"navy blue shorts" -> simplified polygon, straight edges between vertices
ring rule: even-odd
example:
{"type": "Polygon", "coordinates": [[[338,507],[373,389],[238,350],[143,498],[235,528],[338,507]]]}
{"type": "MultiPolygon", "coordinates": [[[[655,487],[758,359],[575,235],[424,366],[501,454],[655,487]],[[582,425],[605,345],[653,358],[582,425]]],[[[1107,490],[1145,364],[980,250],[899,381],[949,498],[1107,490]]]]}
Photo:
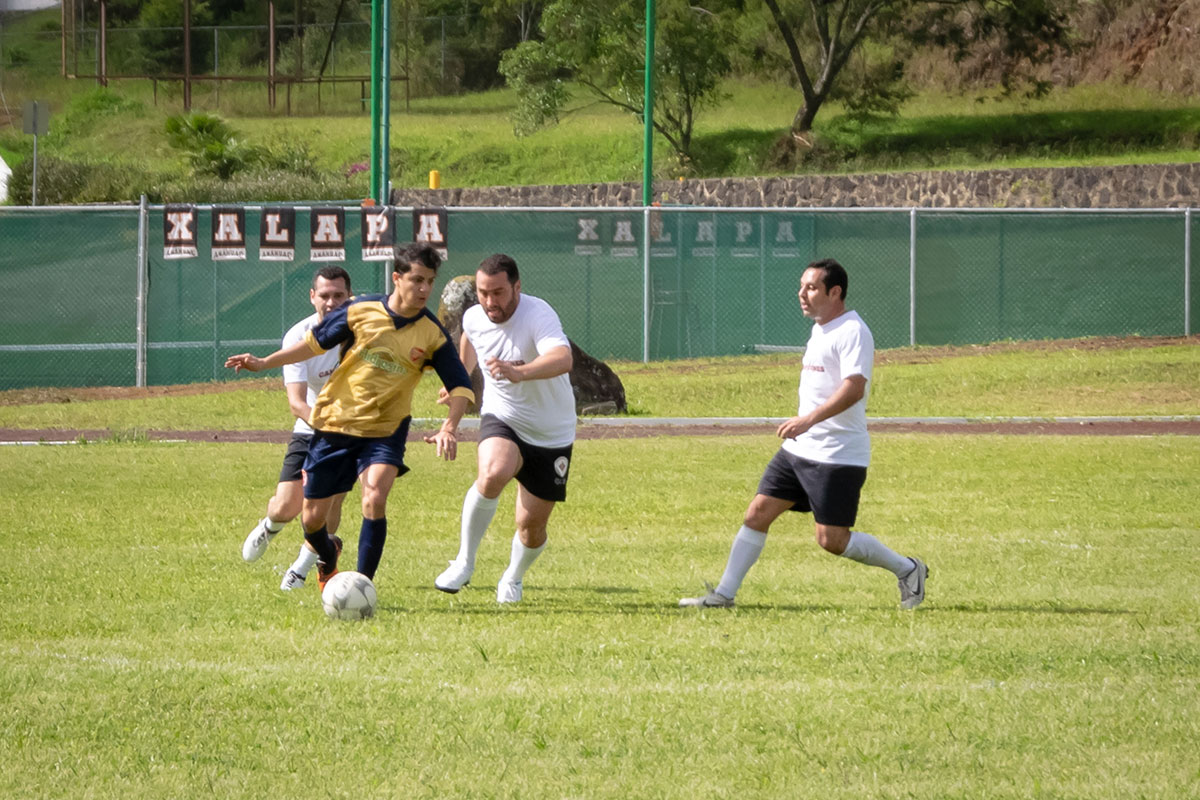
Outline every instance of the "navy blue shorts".
{"type": "Polygon", "coordinates": [[[563,502],[566,498],[566,488],[573,445],[560,448],[548,448],[532,445],[522,440],[512,428],[495,416],[489,414],[481,416],[479,440],[496,437],[510,440],[516,444],[522,460],[522,465],[515,478],[529,493],[540,499],[553,502],[563,502]]]}
{"type": "Polygon", "coordinates": [[[305,473],[304,496],[310,499],[323,499],[349,491],[361,473],[372,464],[389,464],[397,467],[399,476],[409,471],[403,461],[411,417],[407,417],[392,435],[381,437],[363,437],[319,431],[315,431],[309,446],[304,466],[305,473]]]}
{"type": "Polygon", "coordinates": [[[865,482],[867,471],[866,467],[821,463],[798,457],[781,448],[768,465],[757,488],[757,493],[774,498],[793,501],[792,511],[813,513],[814,519],[819,524],[846,527],[854,526],[862,487],[865,482]]]}
{"type": "Polygon", "coordinates": [[[280,483],[302,480],[302,472],[312,436],[308,434],[292,433],[278,479],[280,483]]]}

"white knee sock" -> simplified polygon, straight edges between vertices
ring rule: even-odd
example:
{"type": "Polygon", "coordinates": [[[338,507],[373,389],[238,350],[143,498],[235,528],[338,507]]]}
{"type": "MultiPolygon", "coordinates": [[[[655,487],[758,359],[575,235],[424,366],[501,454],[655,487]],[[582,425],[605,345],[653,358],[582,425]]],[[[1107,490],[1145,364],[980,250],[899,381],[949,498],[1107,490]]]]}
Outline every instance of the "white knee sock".
{"type": "Polygon", "coordinates": [[[520,540],[519,534],[514,534],[509,565],[500,581],[521,582],[524,574],[546,547],[546,542],[536,548],[528,548],[520,540]]]}
{"type": "Polygon", "coordinates": [[[302,577],[306,578],[314,565],[318,562],[319,555],[301,543],[299,554],[289,569],[302,577]]]}
{"type": "Polygon", "coordinates": [[[883,568],[890,571],[898,577],[902,577],[913,569],[914,565],[911,559],[896,553],[870,534],[852,530],[849,542],[842,556],[867,565],[883,568]]]}
{"type": "Polygon", "coordinates": [[[717,593],[733,600],[745,576],[761,554],[766,541],[767,534],[742,525],[735,537],[724,573],[716,589],[717,593]]]}
{"type": "Polygon", "coordinates": [[[490,499],[485,497],[472,485],[466,494],[463,505],[460,538],[460,550],[456,560],[474,568],[477,551],[497,508],[499,497],[490,499]]]}

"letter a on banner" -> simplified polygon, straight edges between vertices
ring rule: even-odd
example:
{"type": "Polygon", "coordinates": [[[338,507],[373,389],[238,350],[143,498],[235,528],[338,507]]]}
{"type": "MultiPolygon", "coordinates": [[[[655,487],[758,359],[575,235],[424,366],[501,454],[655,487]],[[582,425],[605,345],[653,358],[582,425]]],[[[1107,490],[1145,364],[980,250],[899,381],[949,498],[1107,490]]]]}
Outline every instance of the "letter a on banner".
{"type": "Polygon", "coordinates": [[[190,205],[167,205],[164,210],[164,259],[173,260],[194,258],[198,256],[196,227],[197,229],[197,218],[195,206],[190,205]]]}
{"type": "Polygon", "coordinates": [[[214,207],[212,211],[211,238],[211,258],[215,261],[246,260],[245,218],[245,208],[231,207],[214,207]]]}
{"type": "Polygon", "coordinates": [[[362,209],[361,229],[362,247],[362,257],[364,261],[384,261],[394,259],[395,249],[395,209],[389,205],[384,207],[366,207],[362,209]]]}
{"type": "Polygon", "coordinates": [[[295,257],[296,236],[295,213],[294,208],[265,208],[262,212],[260,227],[260,261],[293,261],[295,257]]]}
{"type": "Polygon", "coordinates": [[[310,261],[345,261],[345,212],[343,208],[315,208],[311,210],[310,227],[310,261]]]}
{"type": "Polygon", "coordinates": [[[413,209],[413,242],[427,242],[436,248],[444,261],[448,256],[448,216],[445,209],[413,209]]]}

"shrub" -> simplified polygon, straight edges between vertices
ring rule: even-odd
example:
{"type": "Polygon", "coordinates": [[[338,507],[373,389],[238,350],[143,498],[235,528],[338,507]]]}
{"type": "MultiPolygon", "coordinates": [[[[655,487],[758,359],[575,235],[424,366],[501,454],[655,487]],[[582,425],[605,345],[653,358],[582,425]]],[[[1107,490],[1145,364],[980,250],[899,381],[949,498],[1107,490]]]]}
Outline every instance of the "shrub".
{"type": "Polygon", "coordinates": [[[199,175],[209,175],[226,180],[239,172],[263,163],[267,157],[267,152],[238,138],[233,129],[215,115],[198,113],[172,116],[166,120],[165,126],[169,145],[184,152],[194,172],[199,175]]]}
{"type": "MultiPolygon", "coordinates": [[[[38,156],[38,205],[136,202],[147,186],[153,182],[150,173],[136,166],[120,165],[104,162],[77,161],[51,156],[38,156]]],[[[10,201],[17,205],[28,205],[32,203],[32,183],[33,161],[30,157],[15,165],[9,183],[10,201]]]]}
{"type": "Polygon", "coordinates": [[[149,189],[148,194],[153,202],[225,203],[292,202],[354,200],[368,196],[367,176],[360,175],[349,178],[327,173],[306,175],[277,170],[257,170],[236,175],[231,179],[223,180],[210,175],[198,175],[182,178],[164,178],[149,189]]]}

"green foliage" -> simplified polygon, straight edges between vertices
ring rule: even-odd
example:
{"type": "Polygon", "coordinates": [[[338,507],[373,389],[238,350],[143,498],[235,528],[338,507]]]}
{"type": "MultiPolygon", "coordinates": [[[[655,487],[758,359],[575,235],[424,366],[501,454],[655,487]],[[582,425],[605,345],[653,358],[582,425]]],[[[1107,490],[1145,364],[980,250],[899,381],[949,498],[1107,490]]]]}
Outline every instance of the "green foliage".
{"type": "MultiPolygon", "coordinates": [[[[542,16],[542,41],[524,43],[504,57],[500,68],[520,101],[513,116],[514,128],[521,134],[558,120],[568,96],[562,82],[568,75],[600,100],[641,118],[645,111],[644,82],[644,11],[632,3],[613,4],[602,0],[560,0],[547,5],[542,16]]],[[[720,82],[729,71],[728,32],[718,17],[683,0],[667,0],[658,6],[654,111],[654,126],[681,159],[689,159],[695,118],[701,108],[717,102],[720,82]]]]}
{"type": "Polygon", "coordinates": [[[165,128],[170,145],[186,154],[194,174],[211,176],[226,180],[237,173],[265,162],[265,152],[262,148],[248,144],[244,139],[239,138],[231,127],[214,115],[195,113],[196,114],[171,116],[166,120],[165,128]]]}
{"type": "MultiPolygon", "coordinates": [[[[791,125],[790,147],[793,140],[811,143],[810,133],[819,110],[838,93],[851,100],[851,110],[870,114],[882,110],[893,114],[908,92],[901,82],[903,65],[912,52],[910,45],[932,45],[949,50],[958,61],[979,47],[996,52],[996,77],[1007,91],[1033,76],[1026,67],[1045,61],[1068,42],[1066,9],[1070,0],[963,0],[948,3],[937,0],[899,0],[895,2],[863,3],[858,0],[780,4],[777,0],[765,0],[778,39],[756,38],[756,46],[785,52],[793,80],[801,89],[801,102],[791,125]],[[892,63],[864,70],[858,75],[858,87],[838,88],[853,71],[847,69],[854,55],[866,47],[904,42],[903,54],[892,63]]],[[[1034,82],[1034,96],[1045,88],[1034,82]]],[[[778,56],[769,62],[777,66],[778,56]]],[[[803,159],[803,151],[793,155],[803,159]]]]}
{"type": "MultiPolygon", "coordinates": [[[[143,0],[138,17],[138,35],[139,51],[132,56],[137,69],[148,74],[169,75],[181,75],[184,71],[183,57],[182,6],[179,0],[143,0]]],[[[191,57],[194,64],[208,63],[211,59],[211,37],[193,35],[191,43],[191,57]]],[[[211,25],[213,20],[208,0],[191,0],[191,25],[195,27],[211,25]]]]}
{"type": "MultiPolygon", "coordinates": [[[[149,180],[148,173],[133,166],[91,160],[79,161],[38,154],[38,205],[47,205],[114,202],[136,202],[149,180]]],[[[32,202],[33,158],[28,158],[16,164],[9,182],[10,199],[14,205],[27,205],[32,202]]]]}
{"type": "Polygon", "coordinates": [[[50,128],[42,143],[52,148],[65,145],[88,135],[93,129],[109,124],[116,124],[119,118],[141,116],[145,111],[144,105],[113,89],[98,87],[91,87],[70,96],[65,108],[60,111],[52,106],[50,128]]]}
{"type": "Polygon", "coordinates": [[[570,98],[565,79],[569,74],[567,64],[555,54],[552,48],[541,42],[527,41],[504,53],[500,63],[500,70],[509,85],[517,94],[518,102],[512,113],[513,130],[519,136],[528,135],[547,125],[558,123],[560,113],[570,98]]]}
{"type": "Polygon", "coordinates": [[[199,174],[182,178],[161,178],[146,190],[152,202],[249,203],[287,201],[337,200],[352,201],[368,195],[367,178],[363,174],[347,177],[324,172],[305,174],[279,169],[262,168],[238,173],[230,178],[199,174]]]}

